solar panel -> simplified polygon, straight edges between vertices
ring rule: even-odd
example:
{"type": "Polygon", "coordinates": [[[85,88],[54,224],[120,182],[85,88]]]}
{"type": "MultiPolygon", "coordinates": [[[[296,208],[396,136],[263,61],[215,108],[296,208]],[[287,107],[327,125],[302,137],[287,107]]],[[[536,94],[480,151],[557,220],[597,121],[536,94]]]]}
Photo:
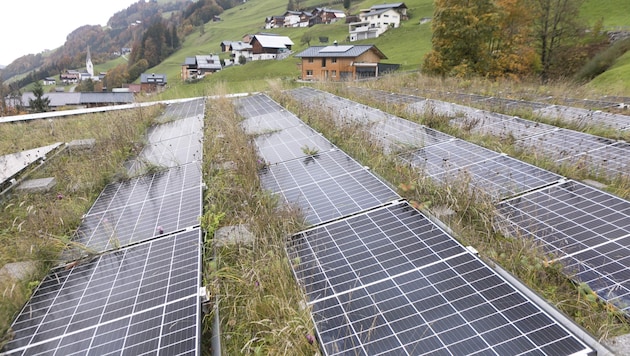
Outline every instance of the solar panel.
{"type": "Polygon", "coordinates": [[[260,135],[255,138],[255,143],[262,159],[269,164],[273,164],[297,158],[309,156],[313,152],[321,152],[329,150],[334,147],[327,139],[306,125],[301,125],[260,135]]]}
{"type": "Polygon", "coordinates": [[[203,100],[193,100],[193,101],[182,103],[188,106],[172,111],[171,115],[181,114],[183,118],[178,118],[175,116],[168,117],[173,120],[152,127],[148,130],[147,137],[147,142],[141,153],[137,157],[126,164],[128,171],[130,175],[136,175],[141,173],[148,167],[153,167],[157,166],[165,168],[177,166],[201,160],[202,156],[203,134],[203,110],[205,103],[203,100]],[[201,115],[191,116],[186,117],[188,111],[193,111],[197,114],[197,106],[201,106],[201,115]],[[200,103],[196,105],[192,105],[193,102],[200,103]]]}
{"type": "Polygon", "coordinates": [[[380,90],[363,88],[355,87],[348,87],[347,89],[353,94],[361,97],[390,105],[403,105],[417,102],[422,101],[427,99],[421,97],[397,93],[393,93],[380,90]]]}
{"type": "Polygon", "coordinates": [[[202,212],[202,190],[201,170],[198,162],[122,182],[110,184],[104,189],[82,221],[74,240],[89,250],[100,252],[143,241],[162,234],[175,232],[199,224],[198,220],[202,212]]]}
{"type": "Polygon", "coordinates": [[[370,126],[370,134],[382,145],[386,152],[399,152],[410,149],[423,147],[446,141],[453,139],[453,137],[419,124],[396,117],[393,117],[370,126]]]}
{"type": "Polygon", "coordinates": [[[46,157],[47,154],[53,151],[63,144],[59,142],[50,145],[5,155],[0,156],[0,184],[14,176],[35,162],[46,157]]]}
{"type": "Polygon", "coordinates": [[[281,111],[279,112],[260,115],[244,120],[241,125],[247,134],[263,134],[275,131],[302,125],[304,124],[301,120],[291,113],[287,111],[281,111]]]}
{"type": "Polygon", "coordinates": [[[236,99],[235,102],[237,111],[245,118],[252,118],[263,115],[269,114],[273,114],[284,111],[284,108],[267,96],[263,94],[259,94],[257,95],[249,96],[236,99]]]}
{"type": "Polygon", "coordinates": [[[284,162],[269,166],[260,172],[261,183],[263,187],[282,197],[285,203],[296,205],[301,208],[307,222],[315,224],[330,220],[379,206],[390,201],[400,198],[394,191],[365,168],[341,151],[333,150],[304,158],[284,162]]]}
{"type": "Polygon", "coordinates": [[[442,183],[449,184],[461,184],[467,181],[471,188],[485,193],[496,200],[500,200],[514,196],[518,194],[549,185],[559,181],[562,177],[549,171],[537,167],[507,156],[503,155],[498,157],[474,163],[461,168],[455,169],[433,176],[434,179],[442,183]]]}
{"type": "Polygon", "coordinates": [[[127,248],[100,255],[75,266],[55,269],[44,279],[12,325],[13,338],[1,350],[8,355],[29,355],[36,354],[59,355],[81,354],[100,355],[199,355],[200,301],[198,296],[200,284],[201,230],[197,228],[127,248]]]}
{"type": "Polygon", "coordinates": [[[477,145],[459,139],[455,139],[450,141],[444,142],[429,146],[410,152],[401,154],[399,157],[413,166],[421,170],[428,176],[435,176],[466,167],[473,164],[498,157],[500,154],[477,145]]]}
{"type": "Polygon", "coordinates": [[[203,118],[205,111],[205,98],[199,98],[197,99],[189,100],[181,102],[173,103],[169,104],[166,109],[164,113],[157,121],[162,121],[173,118],[178,119],[188,118],[193,117],[199,117],[203,118]]]}
{"type": "Polygon", "coordinates": [[[616,141],[580,132],[562,129],[558,129],[553,131],[530,137],[520,140],[515,143],[518,146],[528,150],[534,149],[535,151],[556,159],[561,159],[577,155],[611,145],[616,141]]]}
{"type": "Polygon", "coordinates": [[[567,355],[590,352],[589,348],[437,226],[406,203],[401,202],[330,223],[297,234],[287,243],[287,250],[296,278],[304,288],[324,355],[430,354],[434,355],[489,354],[501,355],[514,354],[567,355]]]}
{"type": "Polygon", "coordinates": [[[584,166],[589,167],[589,172],[595,176],[603,176],[611,179],[626,177],[630,176],[630,144],[623,142],[619,142],[609,145],[560,160],[560,163],[570,164],[576,166],[584,166]]]}
{"type": "Polygon", "coordinates": [[[630,248],[630,202],[575,181],[568,181],[544,189],[535,191],[504,202],[498,205],[498,217],[497,228],[509,236],[518,237],[533,237],[542,244],[547,251],[553,254],[566,265],[567,272],[581,282],[586,282],[600,297],[617,305],[627,313],[630,309],[630,248]]]}
{"type": "Polygon", "coordinates": [[[386,120],[394,116],[387,113],[353,101],[325,92],[310,88],[301,88],[287,92],[307,106],[318,109],[318,111],[327,110],[334,112],[334,118],[337,123],[351,122],[356,123],[362,123],[366,124],[386,120]]]}
{"type": "Polygon", "coordinates": [[[630,128],[630,117],[628,116],[616,114],[606,113],[599,111],[593,111],[586,109],[571,107],[557,105],[553,105],[545,108],[534,111],[535,114],[552,118],[585,125],[599,125],[608,127],[619,130],[626,130],[630,128]]]}

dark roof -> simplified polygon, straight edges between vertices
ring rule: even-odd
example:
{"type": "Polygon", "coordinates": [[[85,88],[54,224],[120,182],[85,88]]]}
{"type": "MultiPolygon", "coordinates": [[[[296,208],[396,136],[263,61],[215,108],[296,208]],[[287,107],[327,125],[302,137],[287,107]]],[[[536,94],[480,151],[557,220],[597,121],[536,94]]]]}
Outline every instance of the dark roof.
{"type": "Polygon", "coordinates": [[[375,45],[332,45],[330,46],[312,46],[294,56],[298,58],[307,57],[347,57],[352,58],[357,57],[370,50],[374,50],[381,59],[388,59],[375,45]]]}
{"type": "Polygon", "coordinates": [[[383,4],[374,5],[369,8],[373,10],[385,9],[394,8],[394,9],[399,8],[407,8],[403,1],[399,3],[383,4]]]}

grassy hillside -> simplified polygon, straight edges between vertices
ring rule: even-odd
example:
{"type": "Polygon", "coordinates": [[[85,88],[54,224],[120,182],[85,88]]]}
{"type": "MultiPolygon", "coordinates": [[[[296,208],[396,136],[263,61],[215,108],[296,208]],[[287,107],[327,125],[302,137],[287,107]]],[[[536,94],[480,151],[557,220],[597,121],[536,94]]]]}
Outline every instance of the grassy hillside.
{"type": "Polygon", "coordinates": [[[594,24],[598,20],[603,19],[603,24],[606,29],[609,29],[613,27],[626,27],[626,30],[630,30],[630,1],[626,0],[586,0],[581,9],[582,16],[588,20],[590,24],[594,24]]]}
{"type": "Polygon", "coordinates": [[[628,52],[617,60],[616,64],[612,68],[593,79],[588,85],[588,86],[610,93],[623,95],[625,96],[630,95],[630,52],[628,52]]]}
{"type": "MultiPolygon", "coordinates": [[[[221,15],[222,21],[206,23],[203,34],[197,31],[188,36],[183,43],[182,48],[162,63],[148,71],[159,73],[166,73],[171,84],[177,87],[178,94],[196,89],[186,88],[194,85],[183,85],[179,80],[181,65],[186,57],[206,53],[219,53],[222,40],[240,40],[244,34],[262,31],[281,34],[290,37],[295,44],[293,49],[296,53],[308,47],[300,42],[303,35],[308,32],[313,39],[311,45],[319,44],[318,37],[329,37],[329,43],[335,40],[343,44],[348,36],[348,26],[342,22],[328,25],[319,25],[308,28],[292,28],[263,30],[265,17],[283,14],[286,10],[287,0],[251,0],[246,3],[226,11],[221,15]]],[[[413,70],[418,68],[425,53],[430,50],[430,24],[419,25],[419,18],[432,17],[433,7],[433,0],[414,0],[405,2],[412,18],[402,24],[399,29],[392,29],[379,38],[366,41],[357,41],[356,44],[368,43],[375,44],[389,58],[384,62],[401,64],[403,70],[413,70]]],[[[229,68],[203,81],[212,83],[227,82],[230,91],[238,91],[245,90],[249,87],[266,87],[266,81],[271,78],[297,78],[299,74],[297,65],[299,61],[293,57],[282,61],[265,61],[248,64],[242,67],[229,68]]],[[[362,2],[354,1],[350,12],[356,13],[361,9],[384,1],[367,0],[362,2]]],[[[329,6],[315,0],[305,1],[305,6],[329,6]]],[[[342,10],[341,4],[331,6],[342,10]]]]}

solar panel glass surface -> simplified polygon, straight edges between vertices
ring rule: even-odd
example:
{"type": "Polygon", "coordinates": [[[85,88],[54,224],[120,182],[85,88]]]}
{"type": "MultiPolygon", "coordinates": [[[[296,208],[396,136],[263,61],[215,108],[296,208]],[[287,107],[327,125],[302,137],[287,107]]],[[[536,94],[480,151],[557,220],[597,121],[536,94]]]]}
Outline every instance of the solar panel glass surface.
{"type": "Polygon", "coordinates": [[[306,125],[301,125],[256,136],[254,142],[262,159],[268,164],[273,164],[289,160],[308,156],[314,152],[323,152],[332,149],[334,146],[324,137],[306,125]]]}
{"type": "Polygon", "coordinates": [[[75,237],[75,242],[82,244],[89,250],[100,252],[146,240],[164,233],[170,233],[197,225],[202,212],[202,185],[201,170],[198,162],[118,183],[113,183],[107,186],[84,217],[75,237]]]}
{"type": "Polygon", "coordinates": [[[296,277],[304,288],[324,353],[330,355],[429,354],[433,355],[486,354],[504,355],[511,354],[567,355],[590,351],[587,347],[437,226],[405,202],[366,212],[301,232],[289,240],[287,249],[296,277]]]}
{"type": "Polygon", "coordinates": [[[1,350],[9,355],[28,355],[35,354],[58,355],[82,354],[87,355],[138,355],[146,353],[158,355],[196,355],[199,349],[200,315],[200,304],[198,294],[200,283],[201,232],[198,228],[97,256],[77,264],[52,270],[39,286],[12,325],[13,339],[1,350]]]}
{"type": "Polygon", "coordinates": [[[341,151],[335,150],[316,155],[271,165],[260,171],[261,184],[264,188],[282,196],[285,203],[299,207],[304,215],[307,222],[314,224],[319,223],[379,206],[400,197],[388,186],[366,169],[341,151]]]}
{"type": "Polygon", "coordinates": [[[614,303],[627,312],[630,305],[630,222],[630,202],[620,198],[574,181],[568,181],[509,200],[498,205],[498,218],[497,227],[509,236],[518,237],[533,237],[549,252],[554,254],[566,267],[568,274],[575,277],[578,281],[587,283],[600,297],[614,303]]]}
{"type": "Polygon", "coordinates": [[[399,157],[413,166],[423,171],[426,175],[431,177],[457,170],[479,162],[499,157],[499,153],[489,150],[463,140],[455,139],[450,141],[444,142],[429,146],[410,152],[402,154],[399,157]]]}

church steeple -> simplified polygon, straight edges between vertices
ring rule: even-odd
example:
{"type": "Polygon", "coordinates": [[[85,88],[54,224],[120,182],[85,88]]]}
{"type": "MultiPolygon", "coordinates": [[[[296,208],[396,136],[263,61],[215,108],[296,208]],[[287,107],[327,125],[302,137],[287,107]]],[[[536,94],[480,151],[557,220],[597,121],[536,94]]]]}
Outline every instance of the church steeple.
{"type": "Polygon", "coordinates": [[[86,70],[90,75],[92,78],[94,75],[94,70],[93,65],[91,59],[90,49],[88,45],[87,49],[86,64],[86,70]]]}

